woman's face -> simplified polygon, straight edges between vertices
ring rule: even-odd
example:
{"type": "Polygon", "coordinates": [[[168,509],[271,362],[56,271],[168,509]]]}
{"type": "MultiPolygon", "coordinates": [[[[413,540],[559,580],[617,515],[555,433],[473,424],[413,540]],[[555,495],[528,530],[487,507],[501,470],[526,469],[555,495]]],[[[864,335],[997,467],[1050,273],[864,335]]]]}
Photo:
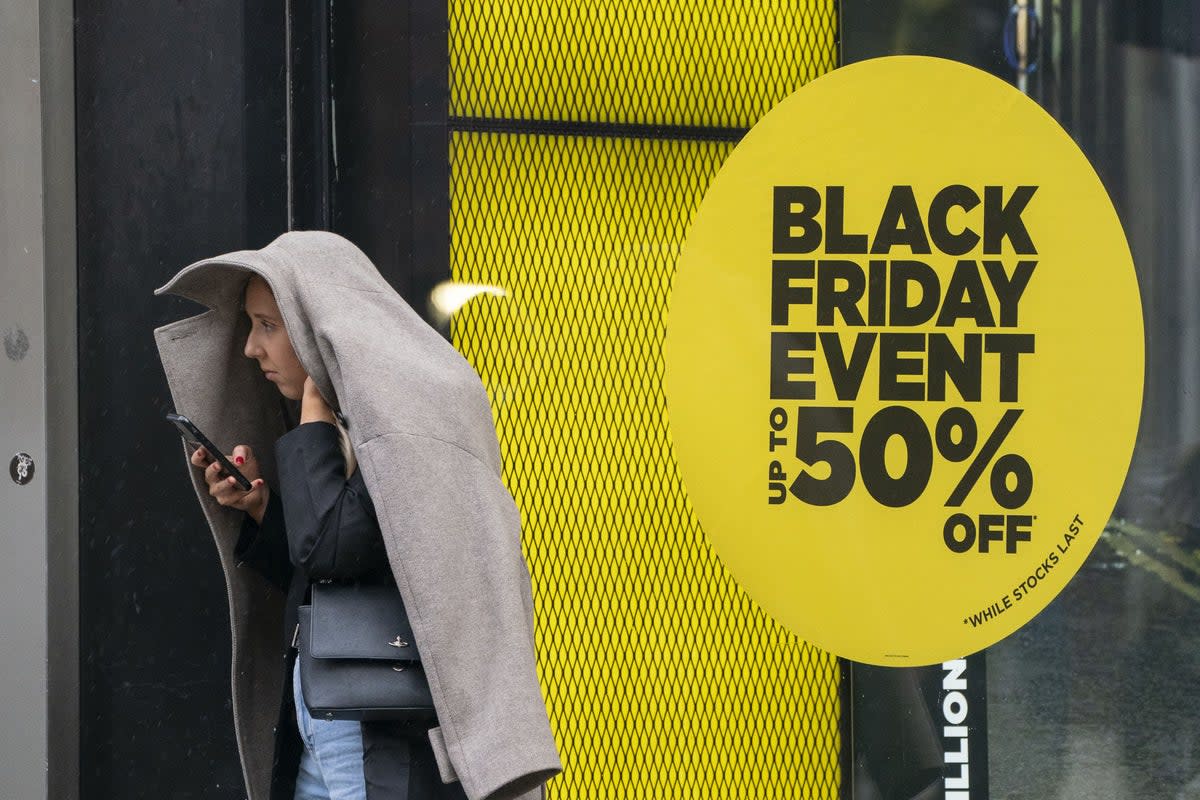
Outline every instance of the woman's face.
{"type": "Polygon", "coordinates": [[[251,321],[251,328],[244,349],[245,355],[258,361],[259,366],[285,397],[292,399],[302,399],[307,374],[294,352],[273,294],[265,280],[258,276],[253,276],[247,284],[244,297],[245,312],[251,321]]]}

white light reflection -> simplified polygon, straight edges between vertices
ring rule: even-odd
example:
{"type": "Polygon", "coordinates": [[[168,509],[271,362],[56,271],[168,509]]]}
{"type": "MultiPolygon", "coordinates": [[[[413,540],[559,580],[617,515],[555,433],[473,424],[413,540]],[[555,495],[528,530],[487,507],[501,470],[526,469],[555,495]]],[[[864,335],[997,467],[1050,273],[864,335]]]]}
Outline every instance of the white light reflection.
{"type": "Polygon", "coordinates": [[[438,324],[446,324],[451,316],[473,298],[483,294],[499,297],[509,297],[508,291],[501,287],[487,284],[465,283],[453,281],[443,281],[431,290],[429,298],[429,307],[438,324]]]}

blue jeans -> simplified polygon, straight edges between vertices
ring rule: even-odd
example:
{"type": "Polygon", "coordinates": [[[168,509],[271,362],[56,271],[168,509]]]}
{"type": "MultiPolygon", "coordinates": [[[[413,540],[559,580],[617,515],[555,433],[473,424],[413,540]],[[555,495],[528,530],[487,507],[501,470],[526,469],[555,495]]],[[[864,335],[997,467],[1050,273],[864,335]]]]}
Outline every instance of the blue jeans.
{"type": "Polygon", "coordinates": [[[366,800],[366,786],[364,774],[363,745],[361,724],[353,720],[331,720],[313,719],[303,701],[300,682],[299,659],[295,659],[293,671],[293,692],[299,730],[304,747],[297,777],[294,800],[366,800]]]}

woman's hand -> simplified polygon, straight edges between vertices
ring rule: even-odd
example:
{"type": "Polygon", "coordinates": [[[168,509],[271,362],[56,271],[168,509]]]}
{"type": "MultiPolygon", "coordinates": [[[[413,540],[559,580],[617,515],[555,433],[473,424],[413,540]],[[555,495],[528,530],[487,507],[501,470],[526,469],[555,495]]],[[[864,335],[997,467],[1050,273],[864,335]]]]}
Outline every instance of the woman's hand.
{"type": "Polygon", "coordinates": [[[204,477],[211,495],[221,505],[244,511],[255,519],[256,523],[261,523],[269,497],[269,488],[260,476],[261,472],[250,447],[245,445],[237,445],[229,458],[252,483],[251,490],[243,490],[232,476],[223,476],[220,462],[211,457],[203,445],[192,453],[191,462],[194,466],[204,469],[204,477]]]}
{"type": "Polygon", "coordinates": [[[314,421],[325,421],[332,424],[336,424],[332,410],[321,395],[311,377],[307,376],[304,384],[301,409],[301,424],[314,421]]]}

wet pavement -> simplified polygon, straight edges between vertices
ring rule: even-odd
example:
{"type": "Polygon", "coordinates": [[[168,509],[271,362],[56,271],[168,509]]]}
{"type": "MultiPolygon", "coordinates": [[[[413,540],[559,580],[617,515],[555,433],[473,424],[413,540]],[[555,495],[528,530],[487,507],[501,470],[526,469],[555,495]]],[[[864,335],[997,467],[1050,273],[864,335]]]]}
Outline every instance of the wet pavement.
{"type": "Polygon", "coordinates": [[[1107,529],[1083,567],[1055,601],[1028,625],[987,651],[990,783],[992,799],[1148,800],[1154,798],[1200,800],[1200,557],[1169,537],[1116,522],[1107,529]]]}

